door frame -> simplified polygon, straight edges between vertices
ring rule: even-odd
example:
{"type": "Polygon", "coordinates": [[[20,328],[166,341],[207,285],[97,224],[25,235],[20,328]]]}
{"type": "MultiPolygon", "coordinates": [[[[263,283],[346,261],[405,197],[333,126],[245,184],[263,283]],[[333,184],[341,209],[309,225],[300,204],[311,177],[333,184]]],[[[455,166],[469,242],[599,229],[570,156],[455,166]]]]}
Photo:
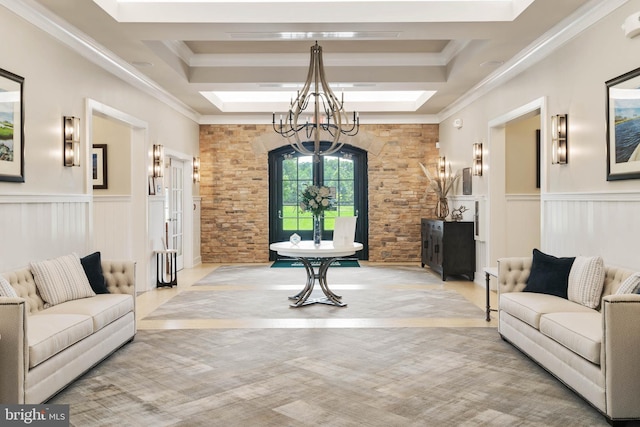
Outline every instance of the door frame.
{"type": "MultiPolygon", "coordinates": [[[[355,240],[363,244],[363,250],[359,251],[354,255],[360,259],[367,260],[369,255],[368,234],[368,152],[358,147],[345,144],[342,148],[340,152],[352,154],[359,157],[359,161],[354,165],[354,179],[355,191],[358,196],[354,203],[359,206],[355,240]]],[[[276,234],[277,223],[279,220],[276,207],[278,191],[276,170],[277,160],[281,158],[284,154],[292,153],[292,148],[287,145],[275,149],[269,152],[269,243],[274,243],[279,240],[276,234]]],[[[270,260],[275,260],[276,253],[270,250],[270,260]]],[[[315,171],[314,173],[314,183],[316,180],[315,171]]]]}
{"type": "MultiPolygon", "coordinates": [[[[533,114],[540,114],[541,139],[540,156],[541,161],[540,170],[540,199],[543,200],[543,195],[548,191],[547,170],[548,166],[546,161],[549,157],[547,151],[547,145],[545,135],[549,134],[549,127],[547,97],[541,97],[493,119],[488,122],[488,156],[487,163],[489,167],[488,196],[484,223],[488,233],[484,265],[488,266],[496,265],[497,259],[505,256],[508,236],[504,229],[506,222],[506,191],[505,184],[506,174],[505,170],[506,126],[511,122],[533,114]]],[[[543,248],[545,244],[542,226],[545,222],[543,202],[541,203],[540,222],[540,243],[543,248]]]]}
{"type": "Polygon", "coordinates": [[[193,212],[197,209],[193,197],[193,185],[191,185],[193,178],[193,157],[184,153],[179,152],[165,147],[165,158],[174,158],[183,162],[183,244],[184,268],[193,268],[195,265],[195,260],[193,244],[194,244],[194,217],[193,212]]]}

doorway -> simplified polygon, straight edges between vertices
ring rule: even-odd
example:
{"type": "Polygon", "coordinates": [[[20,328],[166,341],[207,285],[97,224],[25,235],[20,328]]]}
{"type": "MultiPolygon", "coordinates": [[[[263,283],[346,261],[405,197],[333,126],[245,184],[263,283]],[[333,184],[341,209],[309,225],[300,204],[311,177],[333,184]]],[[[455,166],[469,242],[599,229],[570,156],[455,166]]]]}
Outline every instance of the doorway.
{"type": "Polygon", "coordinates": [[[185,181],[184,176],[185,166],[184,161],[174,157],[168,156],[165,171],[164,194],[164,238],[168,248],[177,251],[176,265],[178,272],[184,268],[184,186],[185,181]]]}
{"type": "MultiPolygon", "coordinates": [[[[289,145],[269,152],[270,210],[270,243],[289,240],[290,236],[295,233],[299,234],[303,240],[311,240],[313,232],[312,216],[309,212],[301,213],[299,207],[299,197],[305,186],[315,184],[335,188],[336,199],[332,210],[326,212],[321,222],[322,240],[332,240],[336,216],[357,216],[355,241],[363,243],[363,250],[356,253],[359,259],[368,259],[368,217],[367,194],[368,190],[367,169],[367,151],[345,145],[337,154],[321,157],[319,162],[314,162],[313,157],[294,152],[289,145]]],[[[273,251],[270,255],[271,260],[275,259],[276,255],[273,251]]]]}
{"type": "Polygon", "coordinates": [[[541,238],[544,211],[541,206],[540,195],[546,191],[546,162],[542,160],[537,167],[536,129],[541,129],[540,159],[546,159],[544,139],[547,123],[545,119],[547,115],[546,98],[540,98],[489,122],[489,157],[490,167],[486,221],[489,237],[486,244],[485,265],[496,265],[498,258],[510,256],[528,256],[533,247],[545,246],[541,238]],[[512,146],[517,138],[521,124],[526,124],[525,128],[531,151],[524,155],[521,147],[512,146]],[[512,186],[518,179],[517,175],[527,169],[531,170],[528,174],[531,183],[528,187],[512,186]],[[536,188],[537,174],[540,178],[539,189],[536,188]],[[515,155],[509,156],[511,150],[515,155]]]}

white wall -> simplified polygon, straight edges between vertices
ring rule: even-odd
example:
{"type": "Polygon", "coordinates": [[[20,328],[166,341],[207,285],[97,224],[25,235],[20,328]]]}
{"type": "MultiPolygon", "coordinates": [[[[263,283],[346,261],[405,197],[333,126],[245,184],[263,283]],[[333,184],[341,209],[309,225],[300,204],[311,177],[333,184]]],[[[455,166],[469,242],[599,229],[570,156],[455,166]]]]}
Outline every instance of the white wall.
{"type": "MultiPolygon", "coordinates": [[[[451,160],[466,165],[470,165],[471,145],[476,140],[488,141],[487,166],[485,175],[474,179],[474,195],[488,196],[491,174],[499,173],[500,162],[496,163],[491,149],[500,131],[489,126],[493,121],[534,101],[542,99],[542,133],[543,157],[541,199],[541,248],[558,256],[598,254],[603,256],[606,263],[640,270],[640,259],[636,254],[637,243],[640,239],[640,225],[635,219],[640,211],[640,180],[630,180],[611,182],[606,181],[605,82],[640,66],[640,36],[633,39],[626,38],[621,26],[627,16],[640,10],[640,0],[631,0],[583,32],[549,56],[509,81],[473,102],[441,123],[440,138],[443,153],[451,160]],[[569,163],[565,165],[550,165],[548,116],[562,113],[569,114],[569,163]],[[462,118],[465,126],[459,130],[452,127],[452,120],[462,118]]],[[[498,245],[506,240],[506,228],[492,229],[490,245],[498,245]]],[[[486,259],[477,259],[480,265],[495,265],[495,258],[501,254],[492,252],[486,259]]],[[[491,209],[492,215],[501,215],[500,211],[491,209]]]]}
{"type": "Polygon", "coordinates": [[[130,209],[133,213],[132,232],[141,234],[144,239],[135,238],[131,252],[113,253],[114,257],[131,258],[138,263],[138,280],[150,281],[146,272],[152,255],[149,245],[144,241],[147,237],[147,182],[148,154],[153,143],[157,143],[190,157],[198,155],[199,141],[199,127],[197,123],[161,102],[102,69],[0,5],[0,38],[11,41],[11,48],[3,50],[0,67],[25,78],[24,88],[25,124],[25,183],[0,182],[0,217],[5,225],[0,229],[0,272],[26,266],[29,261],[54,257],[73,251],[82,256],[95,248],[92,234],[93,192],[90,180],[88,156],[89,152],[87,126],[90,118],[85,117],[87,101],[92,100],[135,118],[147,127],[133,140],[131,153],[132,169],[130,209]],[[81,167],[62,167],[62,118],[65,114],[80,117],[83,131],[83,161],[81,167]]]}

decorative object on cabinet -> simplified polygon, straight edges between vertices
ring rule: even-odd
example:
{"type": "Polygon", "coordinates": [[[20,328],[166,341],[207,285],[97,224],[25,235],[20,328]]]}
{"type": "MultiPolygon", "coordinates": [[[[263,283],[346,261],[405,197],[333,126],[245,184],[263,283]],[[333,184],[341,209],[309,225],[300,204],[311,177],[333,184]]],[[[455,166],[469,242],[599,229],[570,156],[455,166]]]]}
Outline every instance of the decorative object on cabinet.
{"type": "Polygon", "coordinates": [[[435,212],[436,217],[440,219],[446,218],[449,214],[448,201],[447,196],[453,187],[455,183],[461,176],[461,171],[457,171],[453,174],[449,163],[447,163],[445,157],[440,157],[437,166],[437,172],[435,178],[422,163],[419,163],[425,175],[429,181],[428,190],[434,191],[437,196],[437,202],[435,212]]]}
{"type": "Polygon", "coordinates": [[[640,178],[640,119],[636,116],[640,110],[640,74],[640,68],[636,69],[606,82],[607,91],[606,110],[607,136],[607,181],[640,178]]]}
{"type": "Polygon", "coordinates": [[[423,219],[421,221],[421,238],[422,244],[421,263],[423,267],[427,265],[435,272],[439,273],[444,281],[451,275],[463,275],[473,282],[475,273],[475,251],[474,228],[473,222],[452,222],[435,219],[423,219]]]}
{"type": "Polygon", "coordinates": [[[473,165],[472,170],[474,176],[482,176],[483,170],[483,144],[479,142],[473,144],[473,165]]]}
{"type": "Polygon", "coordinates": [[[451,213],[451,217],[452,221],[456,221],[457,222],[462,221],[463,217],[463,213],[468,210],[463,204],[459,208],[453,209],[451,213]]]}
{"type": "Polygon", "coordinates": [[[108,164],[107,159],[107,144],[94,144],[92,150],[92,167],[93,189],[108,189],[107,172],[107,168],[108,164]]]}
{"type": "Polygon", "coordinates": [[[568,118],[566,114],[559,114],[551,117],[552,148],[551,150],[552,158],[552,164],[566,164],[568,161],[568,118]]]}
{"type": "Polygon", "coordinates": [[[24,78],[2,69],[0,69],[0,94],[2,94],[2,99],[0,102],[0,123],[0,181],[17,182],[25,182],[24,169],[24,115],[23,86],[24,78]]]}
{"type": "Polygon", "coordinates": [[[63,156],[64,166],[67,167],[80,166],[80,119],[72,116],[63,116],[63,156]]]}

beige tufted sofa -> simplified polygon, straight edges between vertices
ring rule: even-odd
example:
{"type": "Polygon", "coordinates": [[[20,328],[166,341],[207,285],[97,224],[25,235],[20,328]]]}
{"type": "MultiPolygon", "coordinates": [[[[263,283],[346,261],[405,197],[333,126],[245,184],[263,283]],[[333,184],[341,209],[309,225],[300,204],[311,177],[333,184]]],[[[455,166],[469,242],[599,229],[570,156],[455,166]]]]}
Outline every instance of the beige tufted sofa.
{"type": "Polygon", "coordinates": [[[525,288],[532,263],[532,257],[498,259],[499,332],[503,338],[518,348],[589,402],[606,416],[613,425],[618,421],[640,419],[640,295],[613,295],[621,283],[634,272],[628,270],[605,266],[605,285],[599,310],[595,310],[556,296],[521,291],[525,288]]]}
{"type": "Polygon", "coordinates": [[[133,339],[136,330],[135,319],[135,263],[127,261],[102,261],[101,265],[109,293],[65,302],[46,309],[37,289],[30,269],[25,269],[3,274],[18,294],[19,298],[0,297],[0,403],[38,404],[47,400],[85,372],[123,345],[133,339]]]}

